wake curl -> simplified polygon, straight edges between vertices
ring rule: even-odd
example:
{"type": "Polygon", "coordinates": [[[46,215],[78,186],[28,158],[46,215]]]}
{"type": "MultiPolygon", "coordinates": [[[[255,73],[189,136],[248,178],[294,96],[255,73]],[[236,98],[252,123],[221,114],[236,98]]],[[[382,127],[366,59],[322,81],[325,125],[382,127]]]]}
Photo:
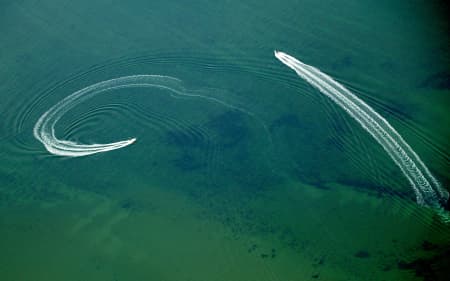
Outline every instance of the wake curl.
{"type": "Polygon", "coordinates": [[[249,113],[244,110],[235,107],[215,98],[189,93],[183,88],[181,80],[169,76],[151,75],[131,75],[100,82],[79,90],[68,96],[53,106],[39,118],[33,129],[33,133],[36,139],[40,141],[50,153],[60,156],[77,157],[89,155],[119,149],[130,145],[136,141],[136,137],[116,142],[101,144],[83,144],[67,140],[61,140],[56,137],[55,132],[55,126],[58,121],[64,114],[74,107],[88,99],[101,93],[117,89],[125,88],[150,87],[167,90],[173,97],[182,96],[205,99],[225,106],[234,109],[249,113]]]}

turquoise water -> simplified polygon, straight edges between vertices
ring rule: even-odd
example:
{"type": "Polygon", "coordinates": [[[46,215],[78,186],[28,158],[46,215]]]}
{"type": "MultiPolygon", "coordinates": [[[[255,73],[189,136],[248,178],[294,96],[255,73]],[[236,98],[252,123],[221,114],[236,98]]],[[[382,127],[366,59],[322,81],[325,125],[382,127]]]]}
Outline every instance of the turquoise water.
{"type": "Polygon", "coordinates": [[[435,209],[420,206],[407,179],[379,144],[343,110],[275,58],[272,51],[282,50],[331,76],[380,113],[403,137],[446,189],[449,183],[449,81],[448,26],[444,4],[403,1],[264,1],[194,1],[190,3],[158,1],[76,1],[4,1],[0,3],[0,78],[0,113],[0,275],[2,280],[421,280],[444,280],[448,275],[450,226],[435,209]],[[174,95],[164,89],[139,87],[116,89],[91,97],[66,112],[55,125],[56,137],[87,144],[106,143],[135,138],[135,143],[120,149],[82,157],[63,157],[50,154],[33,135],[33,128],[41,115],[75,91],[105,80],[137,74],[175,77],[186,95],[174,95]]]}

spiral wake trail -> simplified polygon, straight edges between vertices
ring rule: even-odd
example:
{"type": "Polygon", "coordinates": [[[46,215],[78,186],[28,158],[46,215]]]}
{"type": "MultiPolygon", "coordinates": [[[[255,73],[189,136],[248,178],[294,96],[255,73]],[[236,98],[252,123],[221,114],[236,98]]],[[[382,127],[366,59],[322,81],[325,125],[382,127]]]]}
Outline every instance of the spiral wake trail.
{"type": "Polygon", "coordinates": [[[48,152],[58,156],[77,157],[89,155],[119,149],[130,145],[136,141],[136,137],[116,142],[100,144],[83,144],[68,140],[62,140],[57,138],[55,134],[55,126],[62,116],[74,107],[88,99],[99,94],[118,89],[142,87],[151,88],[156,88],[168,91],[173,98],[194,98],[203,99],[229,108],[232,110],[237,110],[254,117],[254,115],[244,109],[234,106],[214,97],[206,96],[193,92],[189,92],[182,86],[182,81],[174,77],[157,75],[131,75],[104,81],[94,84],[73,93],[54,105],[41,116],[36,123],[33,129],[34,137],[44,145],[48,152]]]}
{"type": "Polygon", "coordinates": [[[417,203],[422,205],[441,210],[443,205],[449,200],[449,193],[444,189],[419,157],[394,128],[389,124],[387,120],[380,115],[367,104],[342,85],[318,69],[309,65],[302,63],[297,59],[285,53],[276,50],[274,54],[277,59],[297,73],[302,78],[321,92],[342,108],[366,130],[383,148],[400,169],[409,182],[415,193],[417,203]]]}
{"type": "Polygon", "coordinates": [[[104,92],[116,89],[134,87],[154,87],[168,90],[177,93],[182,93],[179,87],[175,87],[181,82],[178,79],[166,76],[148,75],[135,75],[133,76],[127,76],[100,82],[77,91],[62,100],[52,107],[40,117],[34,127],[33,131],[34,137],[41,142],[50,153],[61,156],[79,157],[122,148],[127,146],[135,142],[137,138],[132,138],[121,141],[103,144],[82,144],[71,141],[61,140],[56,137],[54,127],[60,118],[68,111],[75,106],[89,98],[104,92]]]}

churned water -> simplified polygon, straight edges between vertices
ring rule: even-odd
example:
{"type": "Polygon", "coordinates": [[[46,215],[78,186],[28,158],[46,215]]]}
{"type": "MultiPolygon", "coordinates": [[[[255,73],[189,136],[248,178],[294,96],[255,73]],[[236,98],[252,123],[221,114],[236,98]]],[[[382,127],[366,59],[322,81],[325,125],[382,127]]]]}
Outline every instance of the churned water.
{"type": "Polygon", "coordinates": [[[9,281],[34,280],[131,280],[192,281],[407,280],[446,280],[449,268],[450,224],[448,220],[449,152],[449,71],[448,26],[445,4],[438,1],[135,1],[24,1],[0,1],[0,114],[0,279],[9,281]]]}

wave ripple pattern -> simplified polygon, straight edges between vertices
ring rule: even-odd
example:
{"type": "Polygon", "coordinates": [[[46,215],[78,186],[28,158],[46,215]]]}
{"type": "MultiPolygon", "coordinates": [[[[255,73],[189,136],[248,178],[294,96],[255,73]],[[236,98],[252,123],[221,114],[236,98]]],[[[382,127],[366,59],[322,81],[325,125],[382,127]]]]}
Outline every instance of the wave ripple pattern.
{"type": "Polygon", "coordinates": [[[125,140],[110,143],[100,144],[82,144],[67,140],[60,140],[55,135],[55,126],[58,121],[64,114],[77,105],[94,96],[108,91],[125,88],[150,87],[166,90],[174,97],[188,97],[205,99],[233,109],[244,111],[215,98],[187,92],[182,85],[182,81],[174,77],[155,75],[131,75],[117,78],[100,82],[79,90],[68,96],[53,106],[39,118],[33,129],[33,133],[36,139],[40,141],[50,153],[60,156],[77,157],[119,149],[130,145],[136,141],[136,137],[125,140]]]}
{"type": "Polygon", "coordinates": [[[365,129],[384,149],[400,169],[408,180],[415,193],[416,199],[419,204],[434,208],[441,209],[442,205],[446,203],[449,197],[449,193],[444,189],[431,173],[420,158],[404,140],[398,132],[380,115],[364,102],[339,83],[318,69],[306,64],[287,54],[279,51],[275,51],[275,57],[288,67],[295,71],[298,75],[331,99],[341,107],[365,129]]]}

